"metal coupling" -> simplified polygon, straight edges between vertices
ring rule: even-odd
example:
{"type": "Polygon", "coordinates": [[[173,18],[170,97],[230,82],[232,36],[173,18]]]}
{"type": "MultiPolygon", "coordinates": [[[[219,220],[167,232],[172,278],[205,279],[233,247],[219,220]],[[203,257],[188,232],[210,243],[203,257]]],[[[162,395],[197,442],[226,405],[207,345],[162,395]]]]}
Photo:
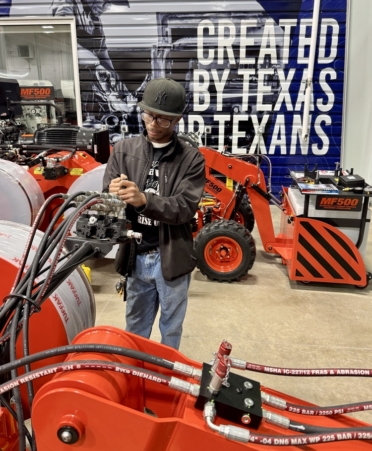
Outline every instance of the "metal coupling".
{"type": "MultiPolygon", "coordinates": [[[[90,196],[94,194],[100,195],[102,193],[99,191],[85,191],[84,195],[86,196],[90,196]]],[[[97,197],[99,197],[98,195],[97,197]]]]}
{"type": "Polygon", "coordinates": [[[222,358],[218,360],[218,364],[216,370],[212,375],[208,387],[208,391],[213,394],[217,394],[220,390],[223,383],[226,382],[230,367],[230,359],[226,356],[222,356],[222,358]]]}
{"type": "Polygon", "coordinates": [[[111,211],[111,207],[110,207],[107,205],[102,204],[101,202],[90,207],[91,212],[92,211],[107,212],[111,211]]]}
{"type": "Polygon", "coordinates": [[[237,369],[245,370],[246,368],[246,362],[242,360],[234,358],[230,358],[231,363],[231,367],[237,369]]]}
{"type": "Polygon", "coordinates": [[[120,199],[115,198],[117,199],[111,198],[113,199],[103,199],[103,204],[105,205],[117,207],[121,207],[126,206],[126,202],[125,202],[120,199]]]}
{"type": "Polygon", "coordinates": [[[287,406],[287,402],[283,399],[269,394],[264,392],[261,392],[261,398],[263,403],[270,406],[277,408],[281,410],[285,410],[287,406]]]}
{"type": "Polygon", "coordinates": [[[215,358],[212,362],[212,364],[211,373],[214,374],[217,368],[219,361],[220,360],[221,360],[224,355],[229,356],[231,352],[232,348],[232,345],[225,338],[220,345],[219,348],[218,352],[215,354],[215,358]]]}
{"type": "Polygon", "coordinates": [[[103,191],[100,195],[101,198],[104,199],[115,199],[119,200],[121,198],[116,194],[104,192],[103,191]]]}
{"type": "Polygon", "coordinates": [[[126,230],[123,232],[123,236],[129,238],[139,240],[143,239],[142,238],[142,233],[136,232],[135,232],[132,230],[126,230]]]}
{"type": "Polygon", "coordinates": [[[169,387],[174,389],[191,395],[195,397],[198,397],[200,393],[200,386],[196,384],[192,384],[186,381],[173,377],[171,377],[171,379],[169,383],[169,387]]]}
{"type": "Polygon", "coordinates": [[[199,380],[201,380],[202,373],[201,369],[198,369],[189,365],[183,364],[179,362],[175,362],[173,368],[173,370],[179,374],[185,375],[193,378],[199,380]]]}
{"type": "Polygon", "coordinates": [[[230,425],[220,425],[219,428],[219,434],[222,435],[228,439],[240,442],[246,443],[249,441],[250,435],[250,431],[247,429],[245,429],[230,425]]]}
{"type": "Polygon", "coordinates": [[[211,422],[213,422],[215,418],[216,414],[216,409],[214,403],[213,403],[209,401],[204,406],[203,413],[204,419],[210,419],[211,422]]]}
{"type": "Polygon", "coordinates": [[[273,424],[280,427],[284,429],[288,429],[290,424],[290,419],[283,416],[263,409],[263,417],[265,421],[271,424],[273,424]]]}

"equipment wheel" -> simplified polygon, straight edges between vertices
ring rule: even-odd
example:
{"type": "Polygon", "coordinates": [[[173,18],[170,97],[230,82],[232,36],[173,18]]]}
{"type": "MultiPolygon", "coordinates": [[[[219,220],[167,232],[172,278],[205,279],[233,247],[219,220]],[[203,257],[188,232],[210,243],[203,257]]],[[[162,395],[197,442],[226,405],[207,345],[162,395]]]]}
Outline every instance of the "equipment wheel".
{"type": "Polygon", "coordinates": [[[243,276],[247,274],[252,267],[255,260],[256,252],[256,248],[254,240],[249,231],[243,226],[232,220],[215,220],[203,227],[197,235],[194,242],[194,246],[197,258],[197,266],[203,274],[212,280],[231,282],[238,280],[243,276]]]}
{"type": "Polygon", "coordinates": [[[254,215],[253,210],[250,203],[245,199],[243,199],[240,205],[238,210],[235,214],[234,221],[242,225],[251,232],[252,232],[253,229],[255,224],[255,219],[254,215]]]}

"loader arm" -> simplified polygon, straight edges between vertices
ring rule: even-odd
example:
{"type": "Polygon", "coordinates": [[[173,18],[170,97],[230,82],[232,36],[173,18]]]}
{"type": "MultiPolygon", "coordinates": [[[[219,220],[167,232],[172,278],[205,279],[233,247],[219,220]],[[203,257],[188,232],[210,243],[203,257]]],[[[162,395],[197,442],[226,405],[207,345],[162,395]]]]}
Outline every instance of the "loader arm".
{"type": "Polygon", "coordinates": [[[216,176],[215,171],[227,177],[244,186],[249,197],[256,223],[264,249],[270,253],[278,253],[275,249],[282,246],[282,239],[275,236],[274,228],[270,208],[270,202],[269,198],[265,196],[267,189],[264,175],[262,171],[258,166],[243,160],[226,155],[207,147],[200,147],[200,151],[205,156],[206,170],[206,178],[205,191],[218,198],[220,202],[224,205],[223,216],[226,220],[230,218],[235,204],[234,200],[235,194],[216,176]]]}

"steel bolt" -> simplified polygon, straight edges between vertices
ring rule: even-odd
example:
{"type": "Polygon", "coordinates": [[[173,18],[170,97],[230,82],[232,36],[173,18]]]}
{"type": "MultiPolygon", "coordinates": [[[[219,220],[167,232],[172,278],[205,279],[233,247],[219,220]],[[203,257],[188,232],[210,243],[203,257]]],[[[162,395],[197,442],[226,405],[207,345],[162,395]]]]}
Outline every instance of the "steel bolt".
{"type": "Polygon", "coordinates": [[[248,398],[244,399],[244,402],[245,406],[249,408],[253,406],[254,405],[254,401],[252,399],[248,398]]]}
{"type": "Polygon", "coordinates": [[[79,441],[80,437],[79,431],[73,427],[69,425],[67,425],[59,428],[57,435],[60,441],[71,446],[79,441]]]}
{"type": "Polygon", "coordinates": [[[63,431],[60,436],[62,442],[63,441],[65,443],[70,443],[72,441],[73,437],[71,433],[72,432],[67,431],[63,431]]]}
{"type": "Polygon", "coordinates": [[[251,423],[251,419],[249,414],[246,414],[242,416],[241,420],[243,424],[249,424],[251,423]]]}

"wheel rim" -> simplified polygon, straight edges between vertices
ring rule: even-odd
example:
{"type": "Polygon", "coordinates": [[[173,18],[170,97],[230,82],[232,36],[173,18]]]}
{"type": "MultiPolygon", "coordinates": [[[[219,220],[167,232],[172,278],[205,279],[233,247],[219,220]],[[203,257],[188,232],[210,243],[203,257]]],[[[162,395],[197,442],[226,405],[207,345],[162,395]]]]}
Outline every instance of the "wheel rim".
{"type": "Polygon", "coordinates": [[[243,258],[241,246],[239,245],[237,241],[228,237],[223,236],[209,240],[204,249],[204,258],[209,267],[215,271],[226,273],[231,272],[238,268],[241,263],[243,258]]]}
{"type": "Polygon", "coordinates": [[[234,221],[244,226],[245,224],[244,218],[242,214],[238,211],[235,213],[234,220],[234,221]]]}

